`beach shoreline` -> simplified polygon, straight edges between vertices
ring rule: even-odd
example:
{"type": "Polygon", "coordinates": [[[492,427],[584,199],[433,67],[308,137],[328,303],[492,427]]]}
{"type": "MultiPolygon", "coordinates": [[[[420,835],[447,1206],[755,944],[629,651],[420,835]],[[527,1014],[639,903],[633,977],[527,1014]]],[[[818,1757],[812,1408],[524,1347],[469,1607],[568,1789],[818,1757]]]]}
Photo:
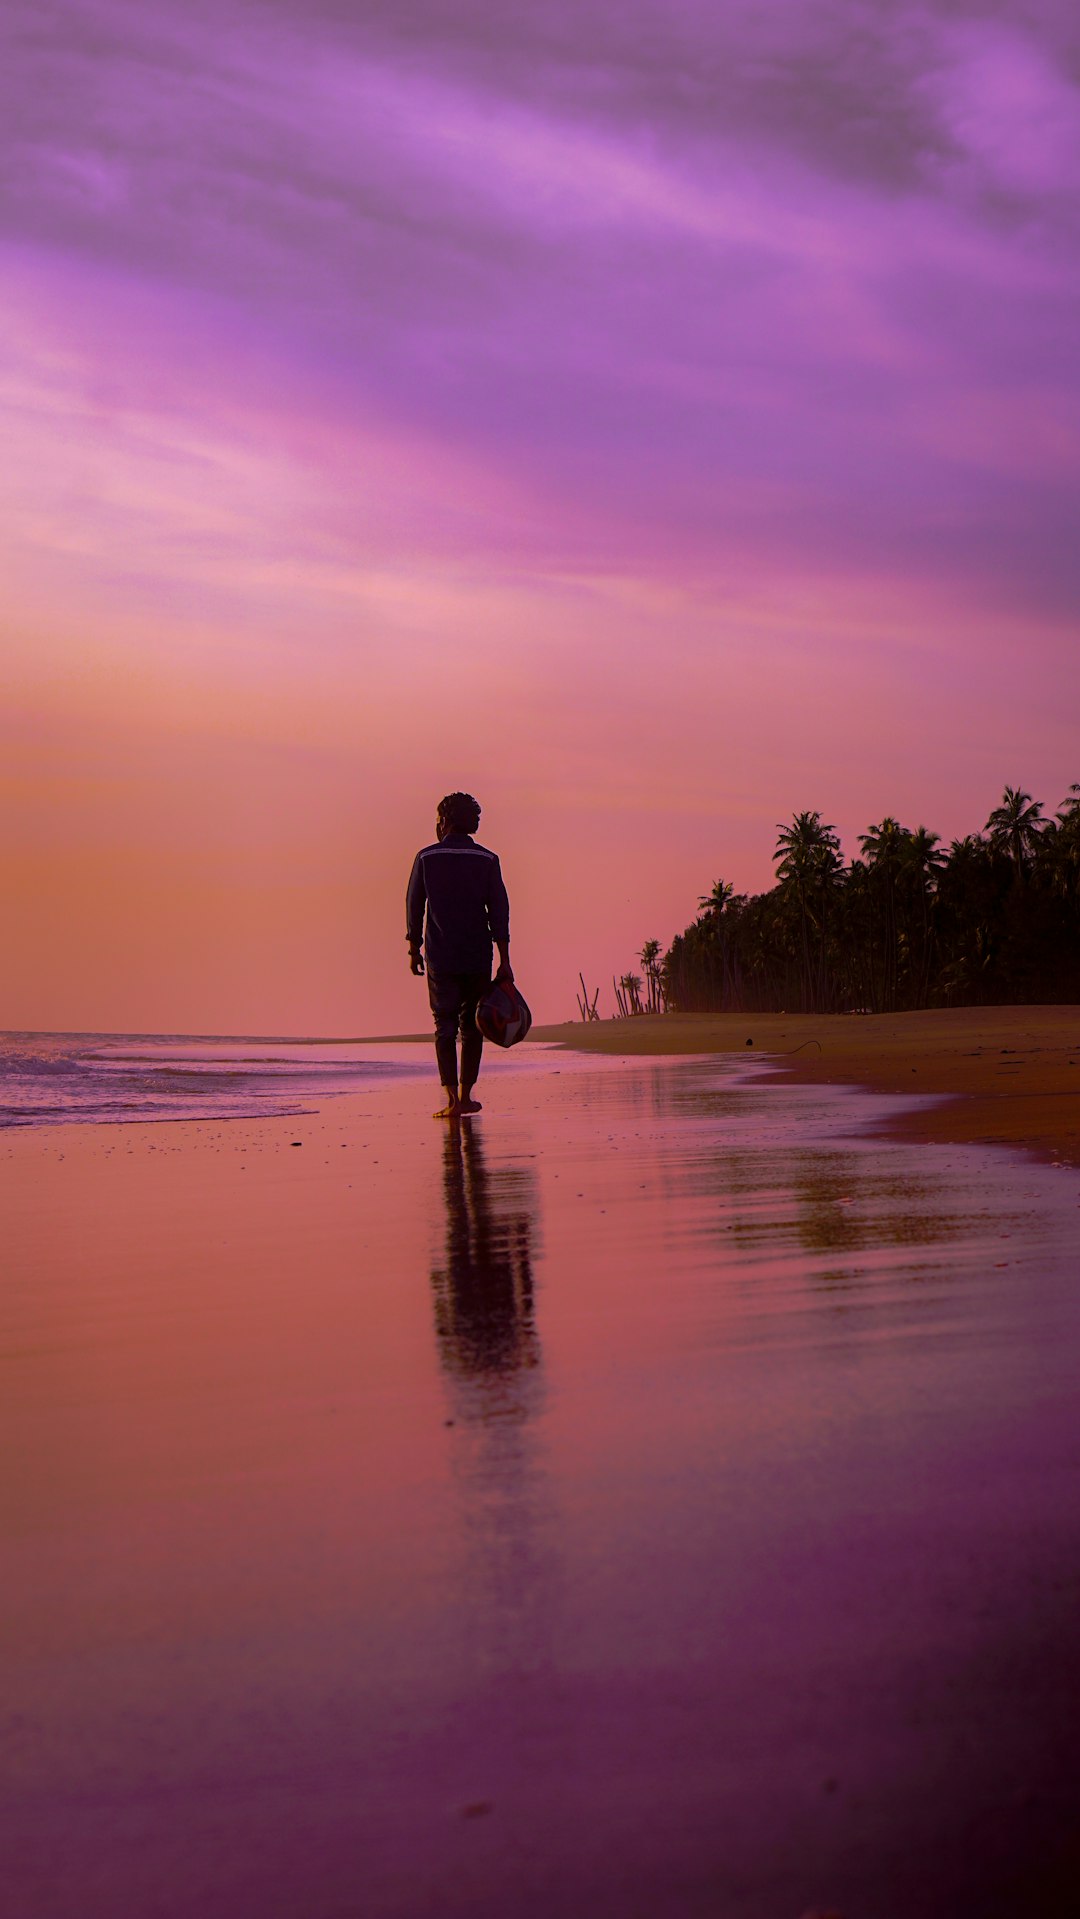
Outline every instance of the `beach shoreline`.
{"type": "Polygon", "coordinates": [[[907,1140],[1008,1146],[1052,1163],[1080,1164],[1080,1007],[1023,1005],[930,1010],[876,1015],[749,1014],[670,1014],[535,1028],[533,1037],[577,1050],[632,1057],[725,1054],[769,1059],[784,1078],[807,1084],[847,1084],[873,1093],[933,1095],[933,1102],[888,1118],[877,1129],[887,1136],[907,1140]]]}
{"type": "MultiPolygon", "coordinates": [[[[1021,1005],[929,1010],[877,1015],[753,1014],[666,1014],[584,1023],[576,1021],[533,1027],[531,1042],[610,1059],[705,1057],[751,1060],[788,1082],[849,1087],[878,1095],[918,1096],[918,1103],[866,1122],[880,1135],[906,1141],[1006,1146],[1048,1162],[1080,1166],[1080,1005],[1021,1005]]],[[[407,1056],[432,1047],[430,1033],[265,1039],[237,1036],[229,1045],[281,1045],[298,1058],[322,1048],[360,1049],[403,1048],[407,1056]]],[[[318,1110],[319,1088],[305,1086],[302,1094],[310,1112],[318,1110]]],[[[172,1041],[203,1045],[206,1035],[174,1035],[172,1041]]],[[[136,1039],[138,1035],[72,1035],[92,1039],[136,1039]]],[[[199,1117],[175,1111],[171,1118],[199,1117]]],[[[225,1112],[200,1117],[225,1119],[225,1112]]]]}

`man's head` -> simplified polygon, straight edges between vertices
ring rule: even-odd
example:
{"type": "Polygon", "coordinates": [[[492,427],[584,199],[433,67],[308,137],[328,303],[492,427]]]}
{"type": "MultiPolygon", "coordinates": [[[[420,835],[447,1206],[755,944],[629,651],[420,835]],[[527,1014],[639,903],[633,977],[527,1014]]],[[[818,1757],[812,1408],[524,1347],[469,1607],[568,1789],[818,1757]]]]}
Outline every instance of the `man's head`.
{"type": "Polygon", "coordinates": [[[470,794],[455,792],[444,797],[439,803],[437,811],[437,836],[440,841],[450,833],[459,832],[471,835],[477,831],[480,821],[481,809],[478,803],[470,794]]]}

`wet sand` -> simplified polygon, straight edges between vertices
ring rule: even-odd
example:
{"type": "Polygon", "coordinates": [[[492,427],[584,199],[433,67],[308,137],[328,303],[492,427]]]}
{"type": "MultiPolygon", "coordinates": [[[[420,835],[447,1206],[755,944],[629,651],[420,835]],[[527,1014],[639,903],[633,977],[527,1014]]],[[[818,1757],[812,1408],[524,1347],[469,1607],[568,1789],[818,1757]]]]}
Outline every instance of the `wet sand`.
{"type": "Polygon", "coordinates": [[[873,1016],[729,1015],[672,1015],[544,1028],[540,1036],[580,1049],[628,1056],[699,1053],[743,1054],[750,1038],[756,1051],[773,1054],[778,1070],[803,1083],[850,1084],[882,1093],[925,1093],[937,1095],[937,1104],[890,1119],[888,1130],[897,1137],[1001,1144],[1025,1148],[1044,1158],[1080,1165],[1080,1006],[1019,1006],[941,1010],[873,1016]]]}
{"type": "Polygon", "coordinates": [[[624,1063],[564,1054],[488,1081],[484,1118],[455,1130],[431,1121],[432,1087],[405,1082],[297,1120],[29,1130],[0,1141],[9,1270],[3,1297],[5,1887],[13,1911],[40,1919],[306,1919],[765,1916],[836,1910],[850,1919],[974,1919],[1073,1912],[1080,1859],[1079,1261],[1077,1177],[1002,1151],[885,1141],[865,1130],[902,1119],[895,1102],[691,1059],[624,1063]]]}

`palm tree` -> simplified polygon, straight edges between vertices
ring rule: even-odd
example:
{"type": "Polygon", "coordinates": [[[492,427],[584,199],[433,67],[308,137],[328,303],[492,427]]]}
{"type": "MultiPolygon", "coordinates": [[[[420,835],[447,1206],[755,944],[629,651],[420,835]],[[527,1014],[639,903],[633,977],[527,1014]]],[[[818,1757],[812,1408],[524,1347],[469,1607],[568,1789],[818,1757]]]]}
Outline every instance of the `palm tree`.
{"type": "Polygon", "coordinates": [[[710,893],[699,897],[698,905],[699,911],[703,916],[720,915],[734,892],[733,884],[719,879],[714,884],[710,893]]]}
{"type": "Polygon", "coordinates": [[[921,825],[910,833],[907,848],[907,857],[914,870],[929,876],[945,864],[947,855],[940,849],[940,835],[921,825]]]}
{"type": "Polygon", "coordinates": [[[870,826],[866,834],[860,836],[860,844],[870,865],[886,870],[896,870],[900,865],[910,834],[894,817],[885,816],[881,822],[870,826]]]}
{"type": "Polygon", "coordinates": [[[719,1011],[727,1008],[733,996],[733,987],[729,962],[727,931],[729,911],[734,895],[734,888],[732,883],[717,878],[709,894],[699,896],[697,925],[705,951],[716,959],[720,976],[719,987],[719,1011]]]}
{"type": "Polygon", "coordinates": [[[880,823],[871,825],[860,841],[869,871],[878,885],[883,902],[883,961],[880,1000],[882,1010],[895,1010],[898,994],[899,966],[899,931],[897,913],[897,879],[903,863],[910,834],[895,818],[886,815],[880,823]]]}
{"type": "Polygon", "coordinates": [[[940,836],[921,825],[909,834],[903,858],[913,879],[920,905],[920,949],[916,983],[916,1004],[925,1005],[929,992],[932,940],[930,917],[930,902],[937,873],[946,863],[946,856],[940,849],[940,836]]]}
{"type": "Polygon", "coordinates": [[[773,857],[781,887],[793,897],[798,908],[802,957],[804,1010],[813,1010],[817,1002],[825,996],[825,939],[828,895],[835,887],[841,867],[838,838],[834,826],[824,824],[818,811],[808,811],[795,814],[789,827],[778,824],[778,838],[773,857]],[[820,934],[820,952],[816,975],[810,948],[811,926],[820,934]]]}
{"type": "Polygon", "coordinates": [[[642,963],[648,987],[648,1011],[659,1012],[663,1010],[663,988],[661,976],[661,948],[659,940],[652,939],[645,942],[638,956],[642,963]]]}
{"type": "Polygon", "coordinates": [[[983,1001],[996,963],[1001,895],[1000,866],[987,839],[977,832],[952,841],[936,891],[937,985],[946,1000],[983,1001]]]}
{"type": "Polygon", "coordinates": [[[964,865],[969,865],[977,861],[980,855],[985,853],[986,843],[979,834],[969,834],[950,842],[947,861],[954,868],[964,865]]]}
{"type": "Polygon", "coordinates": [[[1052,883],[1067,897],[1075,893],[1080,882],[1080,784],[1072,783],[1069,794],[1058,810],[1056,823],[1049,823],[1040,848],[1040,866],[1050,856],[1050,874],[1052,883]]]}
{"type": "Polygon", "coordinates": [[[620,977],[619,984],[627,996],[632,1014],[638,1014],[643,1011],[640,999],[641,989],[643,983],[641,977],[630,973],[620,977]]]}
{"type": "Polygon", "coordinates": [[[1001,804],[990,813],[985,830],[989,833],[992,846],[1008,853],[1013,862],[1018,886],[1023,887],[1025,883],[1027,858],[1036,851],[1040,835],[1048,824],[1043,817],[1043,806],[1022,789],[1005,786],[1001,804]]]}

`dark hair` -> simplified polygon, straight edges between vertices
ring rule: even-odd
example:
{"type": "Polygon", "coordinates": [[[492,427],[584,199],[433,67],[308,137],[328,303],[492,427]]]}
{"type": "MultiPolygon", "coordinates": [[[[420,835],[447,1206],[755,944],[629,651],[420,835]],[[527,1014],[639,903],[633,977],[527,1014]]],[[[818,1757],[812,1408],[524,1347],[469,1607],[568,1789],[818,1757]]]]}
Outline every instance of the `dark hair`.
{"type": "Polygon", "coordinates": [[[444,797],[439,803],[437,811],[438,824],[447,831],[460,831],[471,835],[478,830],[482,810],[477,801],[468,793],[456,792],[444,797]]]}

